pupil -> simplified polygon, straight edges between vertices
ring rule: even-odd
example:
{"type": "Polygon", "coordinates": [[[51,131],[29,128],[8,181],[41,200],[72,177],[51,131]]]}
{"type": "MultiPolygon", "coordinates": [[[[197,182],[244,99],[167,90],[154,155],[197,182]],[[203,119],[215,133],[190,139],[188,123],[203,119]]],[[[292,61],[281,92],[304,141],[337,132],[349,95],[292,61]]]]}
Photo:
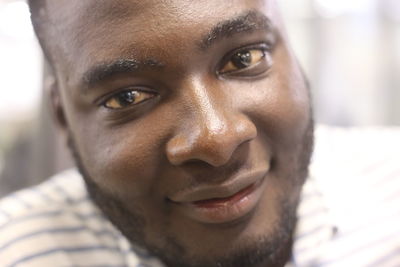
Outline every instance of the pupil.
{"type": "Polygon", "coordinates": [[[240,52],[234,55],[232,61],[235,66],[235,67],[240,68],[244,68],[250,66],[252,61],[252,57],[250,51],[246,51],[248,52],[240,52]]]}
{"type": "Polygon", "coordinates": [[[119,103],[123,106],[123,105],[127,105],[132,104],[135,100],[135,94],[131,91],[126,91],[128,92],[123,92],[119,95],[118,100],[119,103]]]}

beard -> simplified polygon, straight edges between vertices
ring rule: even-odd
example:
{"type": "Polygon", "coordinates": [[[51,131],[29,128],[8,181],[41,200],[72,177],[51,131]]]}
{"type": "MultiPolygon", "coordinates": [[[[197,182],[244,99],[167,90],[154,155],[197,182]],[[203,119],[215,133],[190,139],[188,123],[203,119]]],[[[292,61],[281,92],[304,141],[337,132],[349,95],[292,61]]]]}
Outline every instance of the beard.
{"type": "MultiPolygon", "coordinates": [[[[146,233],[141,229],[145,229],[145,220],[141,214],[128,209],[124,203],[116,197],[102,190],[94,181],[89,174],[82,161],[77,149],[71,132],[69,132],[68,145],[78,168],[84,179],[89,195],[113,225],[129,240],[133,247],[139,247],[143,248],[163,262],[166,266],[173,267],[241,267],[245,266],[274,267],[283,266],[290,260],[294,232],[297,220],[296,213],[300,197],[299,195],[293,198],[289,202],[288,198],[283,198],[278,202],[279,210],[279,220],[275,224],[273,234],[255,239],[245,240],[235,247],[229,249],[229,253],[222,257],[207,260],[202,257],[190,256],[190,252],[173,236],[164,236],[167,245],[162,247],[146,242],[146,233]]],[[[314,123],[311,117],[301,142],[299,152],[295,160],[295,166],[289,171],[289,177],[282,177],[285,179],[291,179],[294,186],[299,188],[299,193],[308,175],[308,168],[313,149],[314,139],[314,123]]]]}

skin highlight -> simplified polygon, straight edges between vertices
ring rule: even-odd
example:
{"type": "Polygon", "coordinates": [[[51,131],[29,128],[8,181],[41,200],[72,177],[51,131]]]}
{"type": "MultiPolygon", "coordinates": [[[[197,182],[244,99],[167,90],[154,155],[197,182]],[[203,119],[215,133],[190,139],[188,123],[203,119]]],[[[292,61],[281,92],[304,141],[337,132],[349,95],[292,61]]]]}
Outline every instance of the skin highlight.
{"type": "Polygon", "coordinates": [[[261,266],[282,266],[289,260],[300,192],[306,177],[313,144],[313,126],[308,85],[287,42],[275,1],[231,1],[224,3],[213,1],[144,1],[121,0],[113,1],[94,1],[63,0],[58,1],[46,1],[46,20],[53,26],[40,29],[39,39],[50,55],[56,81],[52,91],[53,106],[91,197],[110,220],[131,242],[145,248],[158,257],[168,266],[261,266]],[[224,199],[249,186],[249,180],[258,181],[252,202],[205,212],[191,203],[200,200],[224,199]],[[228,214],[218,217],[219,212],[228,214]]]}

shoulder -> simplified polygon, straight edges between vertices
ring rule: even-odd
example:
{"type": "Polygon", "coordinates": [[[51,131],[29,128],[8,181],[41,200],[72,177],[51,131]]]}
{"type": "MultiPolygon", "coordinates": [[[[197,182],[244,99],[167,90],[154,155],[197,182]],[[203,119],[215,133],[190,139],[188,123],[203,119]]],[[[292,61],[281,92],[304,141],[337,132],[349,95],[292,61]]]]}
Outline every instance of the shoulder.
{"type": "Polygon", "coordinates": [[[13,266],[18,264],[30,266],[45,266],[51,262],[73,263],[73,259],[79,254],[97,251],[101,251],[103,255],[112,254],[119,249],[115,246],[117,233],[111,227],[88,197],[81,177],[76,170],[68,170],[53,177],[44,183],[37,186],[16,192],[0,200],[0,261],[3,266],[13,266]]]}
{"type": "Polygon", "coordinates": [[[47,211],[62,211],[71,208],[72,204],[82,201],[83,202],[88,199],[86,191],[80,175],[74,169],[72,170],[65,171],[53,177],[41,184],[36,186],[18,191],[7,196],[0,200],[0,225],[3,225],[18,219],[31,216],[31,215],[47,211]]]}
{"type": "Polygon", "coordinates": [[[322,261],[323,265],[338,264],[353,266],[359,265],[384,266],[397,266],[400,262],[400,230],[398,226],[400,221],[400,127],[375,127],[347,128],[320,126],[316,129],[316,136],[315,151],[310,169],[311,174],[315,179],[324,196],[334,224],[338,226],[338,231],[322,261]]]}

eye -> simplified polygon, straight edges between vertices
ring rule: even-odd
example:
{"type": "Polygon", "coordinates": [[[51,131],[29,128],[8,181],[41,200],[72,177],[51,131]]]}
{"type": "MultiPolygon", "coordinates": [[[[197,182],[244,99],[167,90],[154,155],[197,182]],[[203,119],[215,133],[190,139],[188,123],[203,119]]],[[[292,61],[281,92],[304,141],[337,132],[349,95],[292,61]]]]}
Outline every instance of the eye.
{"type": "Polygon", "coordinates": [[[111,109],[122,109],[132,105],[135,105],[145,101],[155,96],[155,94],[138,90],[131,89],[133,90],[126,90],[115,94],[106,100],[103,104],[104,107],[111,109]]]}
{"type": "Polygon", "coordinates": [[[263,46],[256,48],[246,48],[236,51],[229,56],[226,62],[220,70],[218,74],[230,74],[241,73],[241,76],[255,76],[266,71],[270,67],[271,63],[270,57],[267,50],[267,47],[263,46]]]}

